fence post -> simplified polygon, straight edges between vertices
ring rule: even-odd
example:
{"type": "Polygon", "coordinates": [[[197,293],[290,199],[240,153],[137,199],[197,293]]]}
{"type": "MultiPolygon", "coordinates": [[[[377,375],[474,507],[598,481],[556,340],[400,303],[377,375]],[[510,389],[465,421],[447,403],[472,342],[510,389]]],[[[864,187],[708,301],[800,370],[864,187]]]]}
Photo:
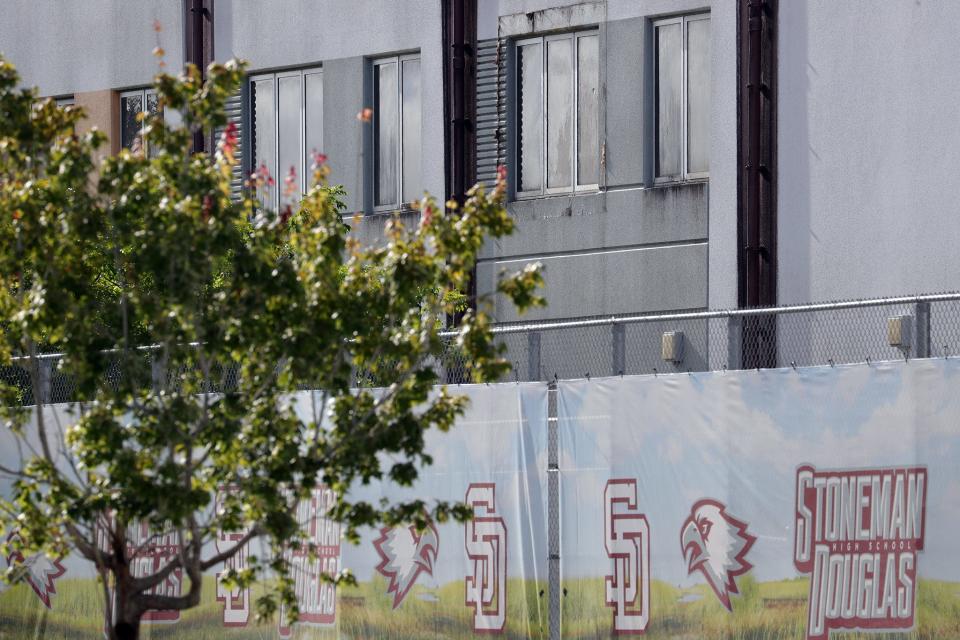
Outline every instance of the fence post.
{"type": "Polygon", "coordinates": [[[611,325],[612,333],[612,366],[611,375],[620,375],[625,373],[625,325],[618,323],[611,325]]]}
{"type": "Polygon", "coordinates": [[[541,366],[541,341],[539,332],[531,331],[527,334],[528,347],[527,380],[532,381],[540,380],[541,366]]]}
{"type": "Polygon", "coordinates": [[[151,359],[151,377],[154,392],[158,392],[165,390],[167,374],[166,367],[166,358],[160,356],[155,352],[151,359]]]}
{"type": "Polygon", "coordinates": [[[735,316],[733,317],[728,317],[727,332],[727,357],[726,368],[730,370],[742,369],[743,337],[743,325],[741,316],[735,316]]]}
{"type": "Polygon", "coordinates": [[[51,358],[42,358],[38,359],[39,389],[40,397],[36,399],[39,404],[49,404],[52,400],[52,378],[53,362],[51,358]]]}
{"type": "Polygon", "coordinates": [[[916,322],[915,353],[915,357],[920,358],[927,358],[931,356],[931,311],[929,302],[920,302],[916,304],[915,312],[916,322]]]}
{"type": "Polygon", "coordinates": [[[548,436],[547,476],[548,482],[548,586],[547,590],[549,602],[548,611],[548,639],[553,640],[560,640],[562,599],[560,545],[559,448],[558,435],[557,384],[554,380],[548,384],[548,418],[547,422],[548,436]]]}

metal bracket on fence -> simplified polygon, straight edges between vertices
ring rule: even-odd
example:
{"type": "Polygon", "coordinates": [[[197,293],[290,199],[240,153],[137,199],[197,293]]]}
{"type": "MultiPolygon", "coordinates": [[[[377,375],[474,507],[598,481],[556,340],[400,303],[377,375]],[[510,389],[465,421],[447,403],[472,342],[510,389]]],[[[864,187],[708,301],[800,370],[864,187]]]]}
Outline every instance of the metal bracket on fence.
{"type": "Polygon", "coordinates": [[[622,375],[625,370],[625,325],[617,323],[611,326],[612,338],[612,359],[611,357],[612,366],[611,375],[622,375]]]}
{"type": "Polygon", "coordinates": [[[527,380],[532,381],[536,381],[541,379],[540,373],[541,371],[541,339],[540,332],[529,332],[527,337],[528,347],[527,380]]]}

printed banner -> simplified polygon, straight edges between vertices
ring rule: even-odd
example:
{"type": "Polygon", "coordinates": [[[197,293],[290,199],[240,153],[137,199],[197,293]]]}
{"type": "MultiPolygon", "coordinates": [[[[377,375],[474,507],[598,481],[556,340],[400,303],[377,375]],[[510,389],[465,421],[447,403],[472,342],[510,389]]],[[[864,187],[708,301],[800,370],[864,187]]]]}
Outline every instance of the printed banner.
{"type": "MultiPolygon", "coordinates": [[[[340,525],[326,517],[334,496],[330,489],[320,486],[298,508],[298,519],[305,524],[316,553],[290,550],[301,616],[293,625],[284,611],[274,621],[257,623],[254,604],[260,588],[227,590],[217,577],[229,568],[242,569],[250,553],[265,554],[257,542],[205,576],[201,604],[191,610],[150,612],[140,632],[143,638],[465,638],[488,633],[517,638],[547,637],[546,469],[547,387],[542,384],[501,384],[451,387],[451,393],[466,395],[471,400],[466,413],[449,433],[428,432],[426,449],[435,463],[423,471],[416,488],[402,489],[386,482],[359,488],[351,498],[369,500],[423,498],[465,502],[474,507],[475,519],[467,523],[434,523],[423,532],[407,527],[364,532],[359,546],[341,541],[340,525]],[[346,567],[357,576],[358,586],[335,589],[320,577],[334,574],[346,567]]],[[[7,639],[103,637],[104,592],[89,563],[76,556],[54,560],[41,557],[3,559],[3,569],[14,564],[23,576],[14,586],[0,585],[0,637],[7,639]]],[[[133,569],[141,576],[154,571],[176,550],[177,540],[136,526],[131,540],[142,548],[133,569]]],[[[45,410],[45,422],[64,430],[73,420],[70,406],[59,405],[45,410]]],[[[178,594],[189,588],[188,577],[176,571],[154,589],[159,593],[178,594]]],[[[244,531],[224,531],[210,544],[210,556],[243,538],[244,531]]],[[[0,443],[0,461],[13,466],[18,462],[18,450],[7,433],[0,443]]],[[[295,397],[305,416],[312,401],[308,391],[295,397]]]]}
{"type": "Polygon", "coordinates": [[[960,638],[960,556],[956,549],[960,515],[960,359],[838,367],[611,378],[558,383],[561,508],[562,636],[569,639],[641,634],[651,638],[803,638],[860,637],[859,632],[895,638],[960,638]]]}

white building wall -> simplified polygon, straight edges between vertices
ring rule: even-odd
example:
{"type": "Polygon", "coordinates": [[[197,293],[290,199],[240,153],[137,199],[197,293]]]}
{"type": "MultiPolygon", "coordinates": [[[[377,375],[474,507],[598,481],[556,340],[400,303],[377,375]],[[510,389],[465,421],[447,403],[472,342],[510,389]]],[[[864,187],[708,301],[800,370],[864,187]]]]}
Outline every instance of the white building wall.
{"type": "Polygon", "coordinates": [[[960,288],[960,125],[960,34],[960,3],[943,1],[928,2],[848,0],[781,0],[779,22],[778,200],[779,302],[791,303],[954,290],[960,288]]]}
{"type": "Polygon", "coordinates": [[[158,42],[165,52],[165,70],[176,72],[183,66],[183,8],[180,0],[150,1],[134,0],[3,0],[0,7],[0,52],[16,66],[25,85],[38,87],[42,95],[51,96],[112,89],[121,89],[148,85],[159,70],[158,60],[152,53],[158,42]],[[155,21],[161,26],[159,34],[153,29],[155,21]]]}

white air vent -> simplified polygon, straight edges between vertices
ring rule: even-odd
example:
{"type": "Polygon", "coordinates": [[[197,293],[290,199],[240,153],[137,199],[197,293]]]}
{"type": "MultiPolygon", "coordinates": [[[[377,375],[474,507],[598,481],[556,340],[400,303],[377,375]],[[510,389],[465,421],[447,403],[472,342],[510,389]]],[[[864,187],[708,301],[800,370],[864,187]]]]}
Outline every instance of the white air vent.
{"type": "Polygon", "coordinates": [[[887,337],[889,345],[900,349],[906,351],[910,349],[912,345],[912,331],[913,317],[910,315],[902,315],[888,318],[887,325],[887,337]]]}
{"type": "Polygon", "coordinates": [[[670,331],[662,333],[662,360],[678,364],[682,362],[684,355],[684,335],[682,331],[670,331]]]}

